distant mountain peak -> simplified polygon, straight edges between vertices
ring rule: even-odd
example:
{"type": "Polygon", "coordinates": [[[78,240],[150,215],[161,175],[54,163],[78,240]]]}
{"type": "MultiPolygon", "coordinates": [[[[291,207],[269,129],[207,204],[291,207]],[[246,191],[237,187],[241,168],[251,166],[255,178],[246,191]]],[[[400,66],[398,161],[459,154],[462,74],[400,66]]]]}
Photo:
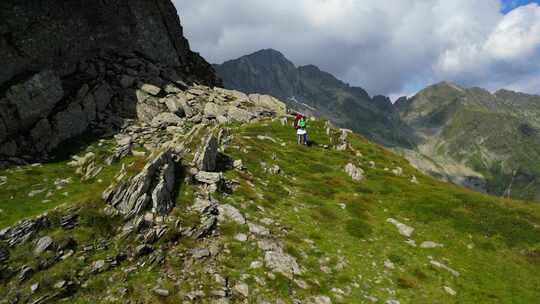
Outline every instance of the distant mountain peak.
{"type": "Polygon", "coordinates": [[[307,65],[301,66],[298,68],[306,71],[310,71],[319,72],[321,71],[319,67],[315,65],[311,64],[307,65]]]}
{"type": "Polygon", "coordinates": [[[252,53],[246,56],[270,56],[279,57],[283,57],[285,58],[284,54],[279,51],[276,50],[271,48],[266,48],[268,49],[262,49],[258,51],[252,53]]]}
{"type": "Polygon", "coordinates": [[[247,59],[253,62],[264,63],[277,63],[294,66],[292,62],[286,58],[284,54],[274,49],[269,48],[267,49],[263,49],[247,55],[241,57],[238,59],[247,59]]]}
{"type": "Polygon", "coordinates": [[[442,91],[443,92],[448,92],[446,93],[455,92],[459,92],[460,94],[468,92],[467,91],[467,89],[449,81],[440,81],[442,82],[435,83],[428,86],[423,89],[416,94],[418,96],[427,94],[430,95],[435,94],[440,95],[442,91]]]}
{"type": "Polygon", "coordinates": [[[465,92],[465,88],[462,87],[452,82],[448,81],[442,81],[438,83],[434,86],[442,86],[457,90],[457,91],[464,92],[465,92]]]}
{"type": "Polygon", "coordinates": [[[227,62],[221,65],[215,65],[216,72],[224,81],[225,87],[249,93],[262,93],[272,95],[288,102],[293,107],[300,111],[312,112],[314,116],[326,117],[339,126],[362,131],[364,135],[378,142],[392,146],[401,145],[410,147],[412,131],[400,122],[399,115],[387,97],[381,96],[372,99],[368,93],[360,87],[351,86],[315,65],[310,64],[297,67],[280,52],[273,49],[264,49],[253,53],[227,62]]]}

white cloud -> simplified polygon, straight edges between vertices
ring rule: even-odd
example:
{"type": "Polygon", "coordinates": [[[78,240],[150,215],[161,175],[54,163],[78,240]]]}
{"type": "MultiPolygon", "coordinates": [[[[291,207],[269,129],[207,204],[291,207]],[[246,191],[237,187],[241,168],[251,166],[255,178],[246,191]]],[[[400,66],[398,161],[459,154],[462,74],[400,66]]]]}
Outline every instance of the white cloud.
{"type": "MultiPolygon", "coordinates": [[[[465,85],[476,85],[494,89],[496,85],[501,87],[516,88],[516,83],[528,83],[537,79],[540,65],[540,7],[535,4],[520,7],[505,15],[500,14],[500,0],[415,0],[391,1],[369,0],[272,0],[175,0],[186,33],[193,47],[211,62],[220,62],[241,56],[263,48],[276,48],[297,64],[314,64],[348,82],[365,88],[372,94],[384,94],[411,93],[411,89],[441,80],[455,81],[465,85]]],[[[540,93],[540,86],[530,85],[523,86],[532,93],[540,93]]]]}
{"type": "Polygon", "coordinates": [[[530,83],[531,79],[538,79],[540,64],[540,13],[540,6],[533,4],[517,8],[506,15],[500,16],[490,31],[474,39],[468,40],[464,39],[463,43],[456,43],[442,52],[434,66],[434,78],[455,80],[468,85],[477,85],[486,87],[493,90],[499,88],[522,88],[531,93],[540,93],[540,87],[535,87],[531,85],[523,86],[515,85],[519,83],[530,83]]]}
{"type": "Polygon", "coordinates": [[[498,59],[504,59],[512,60],[530,56],[540,45],[540,7],[536,4],[520,7],[512,11],[502,19],[490,36],[486,44],[486,49],[491,51],[492,56],[498,59]]]}

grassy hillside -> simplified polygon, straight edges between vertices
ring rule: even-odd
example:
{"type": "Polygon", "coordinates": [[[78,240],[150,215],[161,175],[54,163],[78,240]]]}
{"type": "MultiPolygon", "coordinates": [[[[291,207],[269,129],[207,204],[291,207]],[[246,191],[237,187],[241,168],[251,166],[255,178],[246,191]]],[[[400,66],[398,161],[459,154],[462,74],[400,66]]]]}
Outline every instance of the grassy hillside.
{"type": "Polygon", "coordinates": [[[511,196],[533,199],[537,197],[540,186],[540,163],[536,160],[540,159],[540,137],[534,133],[528,134],[524,123],[518,118],[505,114],[493,113],[481,111],[463,111],[455,117],[441,135],[447,143],[446,147],[449,154],[461,161],[465,161],[475,170],[487,177],[489,192],[499,195],[504,195],[508,188],[511,187],[511,196]]]}
{"type": "MultiPolygon", "coordinates": [[[[176,208],[165,224],[169,229],[166,235],[152,246],[153,253],[135,258],[128,253],[143,242],[134,236],[119,237],[123,219],[104,211],[104,204],[99,197],[101,189],[96,183],[99,178],[108,185],[109,175],[121,165],[117,163],[88,183],[87,187],[75,182],[64,190],[76,193],[68,199],[52,196],[49,204],[45,205],[38,199],[23,200],[24,189],[33,189],[46,176],[50,180],[58,176],[72,176],[71,170],[59,163],[33,167],[23,167],[0,174],[8,176],[7,188],[16,196],[17,206],[12,206],[1,193],[2,226],[55,206],[59,206],[52,214],[51,227],[39,233],[53,237],[58,243],[74,241],[73,254],[61,259],[25,281],[2,279],[0,285],[0,304],[14,298],[35,300],[54,291],[57,295],[47,300],[54,302],[67,296],[70,303],[113,303],[128,299],[143,303],[224,303],[218,294],[225,282],[227,298],[231,303],[258,303],[282,301],[292,303],[296,299],[310,303],[325,303],[327,296],[331,303],[398,303],[470,303],[535,303],[540,296],[540,207],[522,202],[494,198],[437,181],[413,169],[407,161],[357,135],[349,135],[349,147],[345,152],[332,149],[341,134],[335,128],[327,135],[323,121],[309,121],[311,147],[296,146],[292,128],[269,120],[247,125],[230,125],[232,138],[222,154],[230,159],[243,161],[245,170],[227,169],[224,178],[234,184],[233,191],[213,194],[214,200],[236,207],[249,223],[221,222],[215,235],[196,240],[179,236],[179,229],[200,224],[190,209],[196,189],[191,183],[182,183],[176,199],[176,208]],[[273,272],[265,264],[260,242],[265,240],[278,245],[299,264],[300,272],[291,276],[273,272]],[[79,224],[72,230],[62,230],[57,219],[69,208],[80,209],[79,224]],[[343,170],[348,162],[364,169],[365,180],[355,182],[343,170]],[[410,237],[404,237],[388,219],[394,219],[414,229],[410,237]],[[208,248],[210,254],[196,258],[193,249],[208,248]],[[61,281],[72,282],[78,288],[54,287],[61,281]],[[106,266],[94,271],[91,266],[102,259],[106,266]],[[30,286],[39,282],[39,289],[32,295],[30,286]],[[261,226],[263,231],[255,232],[248,224],[261,226]],[[264,168],[280,167],[271,173],[264,168]],[[155,289],[166,289],[167,296],[155,289]],[[247,240],[238,237],[245,233],[247,240]]],[[[32,255],[32,244],[26,243],[12,250],[9,265],[15,270],[24,265],[37,265],[54,257],[32,255]]],[[[138,158],[129,158],[122,161],[136,172],[140,167],[138,158]]],[[[186,156],[181,166],[188,168],[190,156],[186,156]]],[[[196,139],[202,138],[203,129],[196,139]]]]}
{"type": "Polygon", "coordinates": [[[482,175],[485,182],[485,191],[498,196],[510,196],[520,199],[540,201],[540,153],[540,131],[538,123],[538,112],[537,97],[508,91],[500,91],[494,94],[478,88],[462,88],[450,83],[443,82],[427,88],[400,106],[402,118],[415,129],[422,139],[418,146],[422,153],[430,158],[437,159],[437,163],[444,167],[445,163],[456,163],[469,168],[482,175]]]}
{"type": "MultiPolygon", "coordinates": [[[[54,208],[61,206],[68,206],[76,202],[92,201],[100,198],[102,193],[110,183],[123,165],[132,163],[136,160],[143,162],[145,158],[130,157],[111,165],[105,165],[106,158],[112,154],[113,148],[111,141],[103,140],[87,146],[83,150],[79,151],[81,156],[87,153],[94,153],[98,161],[97,165],[104,168],[97,177],[83,181],[81,175],[76,173],[76,168],[67,164],[72,160],[68,157],[62,157],[53,162],[36,164],[9,169],[0,172],[0,176],[4,176],[7,180],[6,184],[0,186],[0,229],[14,224],[20,219],[37,215],[54,208]]],[[[81,142],[70,144],[79,146],[81,142]]]]}

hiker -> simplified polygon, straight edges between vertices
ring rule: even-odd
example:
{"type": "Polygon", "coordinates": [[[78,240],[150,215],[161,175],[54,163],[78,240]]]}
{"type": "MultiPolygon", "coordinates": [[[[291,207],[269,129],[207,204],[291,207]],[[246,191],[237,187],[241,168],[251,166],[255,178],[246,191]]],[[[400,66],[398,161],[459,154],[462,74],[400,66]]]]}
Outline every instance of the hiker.
{"type": "Polygon", "coordinates": [[[298,139],[298,144],[308,145],[307,144],[307,135],[306,124],[306,120],[304,116],[301,116],[297,123],[296,122],[296,127],[298,139]]]}
{"type": "Polygon", "coordinates": [[[294,127],[296,131],[298,128],[298,121],[302,118],[302,114],[298,113],[295,114],[294,127]]]}

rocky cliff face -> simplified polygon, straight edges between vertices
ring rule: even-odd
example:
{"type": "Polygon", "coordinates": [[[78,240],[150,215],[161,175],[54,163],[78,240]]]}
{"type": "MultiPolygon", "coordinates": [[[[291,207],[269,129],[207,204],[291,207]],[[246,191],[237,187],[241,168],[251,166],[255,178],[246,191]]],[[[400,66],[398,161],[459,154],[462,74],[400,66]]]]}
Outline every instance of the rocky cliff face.
{"type": "Polygon", "coordinates": [[[141,0],[99,1],[21,1],[8,0],[0,3],[0,130],[0,164],[47,158],[62,143],[88,131],[105,133],[120,127],[126,118],[146,117],[157,110],[159,97],[164,92],[153,87],[176,87],[195,82],[212,86],[219,83],[211,66],[201,57],[190,50],[188,42],[183,36],[182,28],[174,6],[169,0],[145,1],[141,0]]]}

